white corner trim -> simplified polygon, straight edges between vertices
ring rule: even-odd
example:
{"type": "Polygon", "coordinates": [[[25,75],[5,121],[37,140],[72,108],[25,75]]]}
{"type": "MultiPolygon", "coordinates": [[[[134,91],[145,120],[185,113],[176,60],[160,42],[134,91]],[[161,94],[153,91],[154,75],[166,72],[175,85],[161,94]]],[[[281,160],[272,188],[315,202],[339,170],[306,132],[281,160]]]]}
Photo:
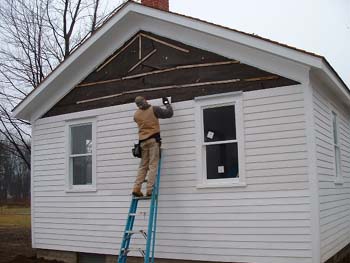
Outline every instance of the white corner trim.
{"type": "Polygon", "coordinates": [[[30,179],[31,183],[30,187],[31,199],[31,233],[32,247],[36,249],[35,230],[35,188],[34,184],[35,170],[34,168],[35,164],[34,160],[35,156],[34,157],[35,147],[35,123],[32,123],[32,127],[31,150],[31,174],[30,179]]]}
{"type": "Polygon", "coordinates": [[[311,221],[310,225],[312,237],[312,263],[320,263],[321,258],[320,221],[320,211],[319,188],[319,183],[317,170],[316,147],[315,122],[314,117],[313,96],[312,83],[307,83],[309,84],[304,84],[304,98],[306,125],[306,132],[308,155],[308,163],[309,185],[310,189],[311,221]]]}

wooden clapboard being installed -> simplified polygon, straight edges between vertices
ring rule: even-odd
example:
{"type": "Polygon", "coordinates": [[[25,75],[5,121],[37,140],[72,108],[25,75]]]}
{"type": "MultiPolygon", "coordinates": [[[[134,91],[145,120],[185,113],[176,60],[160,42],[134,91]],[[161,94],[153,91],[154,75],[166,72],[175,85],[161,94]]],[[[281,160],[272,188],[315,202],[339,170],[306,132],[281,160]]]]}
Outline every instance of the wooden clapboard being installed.
{"type": "Polygon", "coordinates": [[[243,90],[247,91],[285,86],[298,84],[298,82],[274,74],[210,52],[189,46],[182,43],[146,32],[140,31],[100,65],[70,92],[46,113],[43,117],[52,116],[133,102],[135,96],[142,95],[149,99],[159,98],[165,96],[171,96],[173,102],[189,100],[199,96],[243,90]]]}

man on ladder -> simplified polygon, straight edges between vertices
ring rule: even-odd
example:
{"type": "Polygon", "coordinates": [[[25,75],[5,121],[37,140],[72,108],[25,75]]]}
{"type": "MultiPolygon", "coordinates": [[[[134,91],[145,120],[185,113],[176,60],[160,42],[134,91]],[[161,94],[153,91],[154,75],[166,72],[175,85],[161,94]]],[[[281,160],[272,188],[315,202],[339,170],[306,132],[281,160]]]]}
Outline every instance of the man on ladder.
{"type": "Polygon", "coordinates": [[[163,104],[167,107],[164,109],[158,106],[151,106],[144,97],[139,96],[134,100],[138,108],[134,115],[134,120],[138,126],[139,142],[141,149],[141,161],[138,170],[137,178],[136,178],[133,189],[132,194],[137,197],[142,197],[141,186],[145,179],[148,171],[147,189],[146,196],[151,196],[156,177],[158,164],[160,155],[160,143],[161,141],[159,119],[171,118],[173,115],[173,110],[167,98],[163,98],[163,104]]]}

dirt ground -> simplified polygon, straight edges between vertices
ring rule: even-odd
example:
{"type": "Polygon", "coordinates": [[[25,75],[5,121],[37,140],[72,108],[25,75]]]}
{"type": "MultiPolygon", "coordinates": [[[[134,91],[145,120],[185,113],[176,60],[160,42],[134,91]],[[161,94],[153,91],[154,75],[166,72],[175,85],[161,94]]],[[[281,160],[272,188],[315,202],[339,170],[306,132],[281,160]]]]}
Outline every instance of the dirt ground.
{"type": "Polygon", "coordinates": [[[59,263],[56,261],[48,261],[35,258],[35,251],[31,247],[31,241],[30,228],[26,227],[12,226],[0,226],[0,263],[59,263]]]}

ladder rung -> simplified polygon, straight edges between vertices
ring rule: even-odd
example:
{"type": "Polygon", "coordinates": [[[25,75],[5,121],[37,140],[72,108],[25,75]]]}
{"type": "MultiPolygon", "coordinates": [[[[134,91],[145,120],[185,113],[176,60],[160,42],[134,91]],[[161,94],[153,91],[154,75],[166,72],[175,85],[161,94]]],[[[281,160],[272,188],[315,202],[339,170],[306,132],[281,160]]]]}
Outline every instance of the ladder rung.
{"type": "Polygon", "coordinates": [[[129,230],[125,232],[128,234],[132,234],[130,235],[135,234],[142,234],[142,235],[146,240],[147,238],[147,233],[143,230],[129,230]]]}
{"type": "Polygon", "coordinates": [[[146,216],[147,213],[145,212],[140,212],[138,213],[130,213],[129,216],[138,216],[138,215],[142,216],[146,216]]]}
{"type": "Polygon", "coordinates": [[[145,256],[145,250],[141,248],[123,248],[121,249],[124,253],[128,254],[127,253],[134,251],[140,252],[142,255],[143,256],[145,256]]]}
{"type": "Polygon", "coordinates": [[[146,232],[143,230],[129,230],[125,232],[129,234],[135,234],[142,233],[146,232]]]}
{"type": "Polygon", "coordinates": [[[138,200],[147,200],[151,199],[151,196],[149,196],[137,197],[133,196],[133,199],[138,200]]]}

